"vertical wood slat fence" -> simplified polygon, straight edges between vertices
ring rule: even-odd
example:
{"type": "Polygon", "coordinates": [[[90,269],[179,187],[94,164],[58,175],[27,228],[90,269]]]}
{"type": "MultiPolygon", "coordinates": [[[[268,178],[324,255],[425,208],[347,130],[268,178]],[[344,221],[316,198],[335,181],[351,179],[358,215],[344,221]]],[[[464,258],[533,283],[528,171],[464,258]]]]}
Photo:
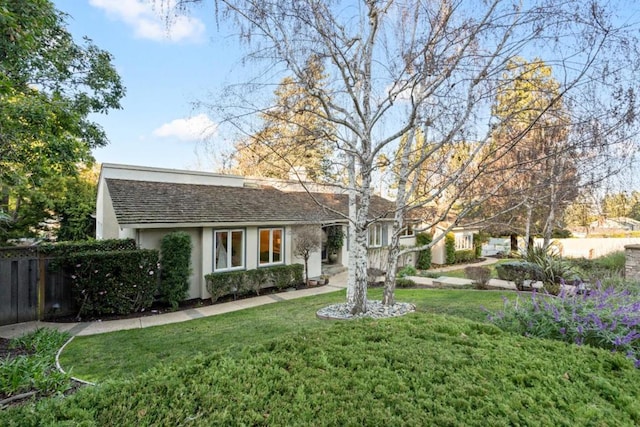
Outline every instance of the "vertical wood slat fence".
{"type": "Polygon", "coordinates": [[[55,258],[49,257],[39,253],[35,247],[17,248],[0,248],[0,325],[5,325],[36,320],[47,320],[57,316],[63,316],[76,313],[76,309],[71,292],[71,282],[62,269],[55,266],[55,258]]]}

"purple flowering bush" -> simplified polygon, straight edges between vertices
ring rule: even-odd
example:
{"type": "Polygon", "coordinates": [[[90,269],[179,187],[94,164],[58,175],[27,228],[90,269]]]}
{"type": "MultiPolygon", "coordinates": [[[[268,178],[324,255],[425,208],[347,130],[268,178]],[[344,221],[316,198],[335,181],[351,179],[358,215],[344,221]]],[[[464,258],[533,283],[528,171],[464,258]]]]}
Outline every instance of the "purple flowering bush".
{"type": "Polygon", "coordinates": [[[636,367],[640,368],[640,294],[636,291],[611,287],[603,287],[599,282],[595,288],[580,295],[570,291],[562,291],[558,297],[534,292],[529,300],[518,299],[513,303],[506,299],[503,311],[489,316],[490,321],[504,330],[532,337],[553,339],[581,345],[588,345],[621,353],[633,361],[636,367]]]}

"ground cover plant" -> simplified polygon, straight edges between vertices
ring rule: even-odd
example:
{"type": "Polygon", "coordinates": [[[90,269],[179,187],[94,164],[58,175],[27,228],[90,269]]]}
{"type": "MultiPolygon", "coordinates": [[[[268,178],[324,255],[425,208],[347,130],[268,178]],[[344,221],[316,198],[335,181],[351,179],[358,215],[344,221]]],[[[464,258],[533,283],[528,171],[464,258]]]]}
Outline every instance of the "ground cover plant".
{"type": "Polygon", "coordinates": [[[0,352],[0,408],[3,402],[8,404],[20,399],[35,396],[39,397],[63,393],[73,386],[69,375],[57,371],[55,364],[55,356],[58,350],[70,336],[68,334],[49,329],[39,329],[22,337],[11,340],[7,343],[3,341],[2,352],[0,352]]]}
{"type": "Polygon", "coordinates": [[[640,368],[640,294],[626,289],[619,290],[613,287],[604,287],[598,285],[593,289],[577,294],[572,291],[563,291],[558,298],[534,292],[528,300],[514,302],[506,300],[504,310],[491,317],[492,322],[504,330],[531,337],[548,338],[581,345],[588,345],[605,349],[622,354],[632,360],[636,367],[640,368]]]}
{"type": "MultiPolygon", "coordinates": [[[[270,304],[245,310],[195,320],[184,323],[171,324],[151,328],[120,331],[114,333],[76,337],[65,349],[61,356],[61,365],[67,369],[72,369],[76,377],[91,381],[104,381],[111,378],[129,378],[163,364],[179,364],[199,353],[208,354],[218,351],[224,351],[233,356],[247,346],[264,343],[277,338],[306,330],[327,329],[333,322],[317,320],[315,313],[319,308],[344,301],[345,290],[333,293],[270,304]],[[171,345],[166,345],[169,338],[171,345]]],[[[503,306],[502,292],[479,292],[471,290],[446,290],[402,289],[397,292],[398,300],[412,302],[418,311],[452,315],[478,321],[486,321],[487,315],[486,310],[497,311],[503,306]]],[[[370,299],[382,299],[382,288],[368,290],[370,299]]]]}
{"type": "Polygon", "coordinates": [[[396,425],[601,425],[631,426],[640,424],[640,372],[620,354],[548,340],[531,339],[504,332],[490,324],[424,312],[393,319],[326,322],[326,327],[311,330],[307,328],[295,333],[246,347],[232,355],[225,351],[201,354],[183,363],[165,363],[135,378],[106,382],[96,387],[83,389],[69,398],[44,400],[35,405],[0,412],[0,424],[8,426],[50,425],[57,423],[92,425],[396,425]]]}

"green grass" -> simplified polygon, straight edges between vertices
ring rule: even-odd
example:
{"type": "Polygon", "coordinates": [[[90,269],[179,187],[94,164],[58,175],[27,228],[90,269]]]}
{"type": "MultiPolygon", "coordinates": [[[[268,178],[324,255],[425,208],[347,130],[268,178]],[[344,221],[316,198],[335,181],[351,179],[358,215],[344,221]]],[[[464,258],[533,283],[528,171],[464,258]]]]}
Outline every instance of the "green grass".
{"type": "MultiPolygon", "coordinates": [[[[640,424],[640,373],[622,355],[553,341],[526,338],[502,332],[495,326],[456,317],[422,312],[395,319],[324,322],[322,327],[308,328],[273,339],[245,346],[232,354],[223,349],[200,355],[180,363],[167,363],[134,378],[103,383],[99,386],[83,389],[67,399],[47,399],[35,405],[0,411],[0,426],[63,425],[268,425],[272,426],[323,425],[359,426],[406,425],[469,426],[542,425],[572,426],[576,425],[631,426],[640,424]]],[[[165,347],[174,348],[171,336],[165,336],[165,347]]],[[[205,334],[199,338],[204,343],[211,337],[205,334]]]]}
{"type": "MultiPolygon", "coordinates": [[[[61,365],[67,370],[71,368],[75,376],[90,381],[101,381],[111,378],[125,378],[137,375],[159,365],[179,363],[199,353],[208,354],[217,351],[224,351],[232,355],[250,345],[266,343],[276,338],[301,331],[325,329],[330,328],[334,322],[317,320],[314,312],[327,305],[345,300],[345,291],[283,302],[186,322],[143,329],[137,329],[91,336],[77,337],[65,349],[61,358],[61,365]]],[[[418,311],[453,315],[483,322],[487,316],[483,307],[495,311],[502,307],[501,291],[481,292],[470,290],[397,290],[396,295],[398,301],[414,302],[418,311]]],[[[382,289],[373,289],[368,292],[371,299],[381,299],[382,289]]]]}

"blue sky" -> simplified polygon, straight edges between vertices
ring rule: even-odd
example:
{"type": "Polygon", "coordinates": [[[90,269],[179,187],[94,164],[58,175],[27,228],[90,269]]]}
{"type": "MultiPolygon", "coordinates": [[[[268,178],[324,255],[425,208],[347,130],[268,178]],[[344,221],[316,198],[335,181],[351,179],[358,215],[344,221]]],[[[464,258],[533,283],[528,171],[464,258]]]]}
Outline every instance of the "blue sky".
{"type": "Polygon", "coordinates": [[[233,40],[220,32],[216,25],[212,5],[195,8],[188,17],[177,17],[168,28],[163,20],[159,9],[155,11],[148,0],[53,0],[57,9],[68,14],[68,29],[78,42],[85,36],[90,38],[97,46],[110,52],[114,57],[113,61],[127,89],[121,110],[113,110],[107,115],[96,115],[92,118],[103,126],[110,141],[108,146],[94,151],[96,161],[183,169],[212,170],[215,166],[203,143],[203,137],[223,143],[211,117],[204,112],[192,109],[193,102],[216,94],[239,68],[238,63],[242,54],[233,40]]]}

